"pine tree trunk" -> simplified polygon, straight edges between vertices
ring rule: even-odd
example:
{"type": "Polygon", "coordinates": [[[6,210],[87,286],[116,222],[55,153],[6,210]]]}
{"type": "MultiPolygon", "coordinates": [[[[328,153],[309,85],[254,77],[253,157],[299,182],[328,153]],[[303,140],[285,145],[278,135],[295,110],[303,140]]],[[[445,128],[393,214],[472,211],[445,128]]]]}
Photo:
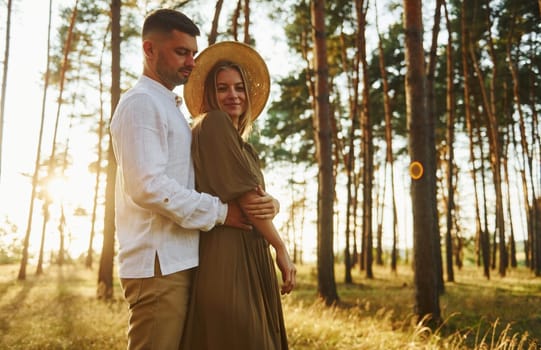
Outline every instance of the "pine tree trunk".
{"type": "Polygon", "coordinates": [[[360,119],[362,138],[361,142],[362,146],[363,171],[362,175],[363,191],[363,224],[362,228],[365,276],[368,278],[373,278],[373,242],[372,244],[373,235],[372,226],[373,222],[372,218],[373,212],[372,208],[373,204],[372,194],[373,190],[373,178],[374,174],[373,155],[372,125],[369,107],[369,92],[368,65],[366,57],[366,41],[365,37],[366,15],[368,8],[368,3],[363,0],[355,0],[358,32],[357,45],[359,52],[360,62],[360,66],[362,73],[363,87],[362,94],[360,119]]]}
{"type": "Polygon", "coordinates": [[[211,27],[210,33],[208,37],[208,44],[209,46],[215,43],[217,39],[218,31],[218,27],[219,19],[223,3],[223,0],[217,0],[216,2],[214,15],[211,27]]]}
{"type": "MultiPolygon", "coordinates": [[[[113,297],[113,276],[115,221],[114,200],[114,191],[116,175],[116,163],[110,137],[109,142],[107,156],[108,161],[107,172],[106,190],[103,241],[98,274],[98,280],[97,297],[101,299],[109,299],[113,297]]],[[[111,116],[115,109],[120,98],[120,57],[121,29],[120,25],[121,7],[121,0],[111,0],[111,51],[112,55],[111,70],[112,79],[111,82],[111,116]]]]}
{"type": "Polygon", "coordinates": [[[333,215],[334,181],[332,174],[332,144],[330,124],[330,117],[328,71],[325,24],[325,0],[313,0],[311,4],[312,32],[314,43],[314,68],[316,73],[315,86],[315,106],[314,115],[317,159],[319,164],[318,186],[318,292],[320,297],[325,301],[326,305],[331,305],[338,301],[334,272],[333,227],[333,215]]]}
{"type": "Polygon", "coordinates": [[[391,99],[389,95],[389,85],[383,48],[381,35],[379,31],[379,26],[376,26],[378,33],[378,40],[379,66],[383,88],[384,109],[385,121],[386,160],[385,163],[390,169],[391,192],[392,202],[392,238],[391,261],[391,271],[396,272],[398,256],[397,247],[397,227],[398,217],[397,212],[396,193],[394,177],[394,163],[393,154],[392,131],[392,120],[391,99]]]}
{"type": "Polygon", "coordinates": [[[447,282],[454,282],[453,257],[453,236],[452,234],[454,218],[454,187],[453,183],[454,175],[454,136],[455,114],[456,105],[454,96],[455,96],[453,80],[454,75],[453,68],[453,46],[451,25],[446,6],[444,2],[445,13],[448,35],[448,40],[446,49],[447,63],[447,70],[446,74],[447,82],[446,102],[447,106],[447,133],[446,137],[447,151],[447,197],[446,220],[446,250],[447,282]]]}
{"type": "Polygon", "coordinates": [[[474,188],[476,235],[477,256],[479,256],[478,262],[482,262],[483,266],[484,275],[487,279],[490,278],[490,254],[488,241],[485,236],[486,231],[482,231],[480,206],[477,176],[475,149],[475,145],[470,98],[470,86],[471,82],[470,78],[472,75],[469,68],[468,53],[469,41],[468,30],[466,22],[466,3],[462,2],[460,10],[461,36],[461,55],[464,84],[463,96],[465,117],[467,132],[470,140],[469,149],[470,162],[472,166],[471,172],[474,188]]]}
{"type": "Polygon", "coordinates": [[[406,76],[406,101],[409,136],[409,148],[411,160],[419,162],[421,167],[428,171],[422,173],[418,172],[412,173],[411,193],[413,216],[414,255],[415,312],[420,323],[426,317],[430,317],[429,323],[433,325],[440,323],[439,295],[437,278],[435,249],[433,236],[434,218],[432,214],[434,205],[433,188],[435,183],[434,174],[430,171],[434,167],[429,149],[429,124],[426,102],[426,81],[423,42],[422,8],[420,0],[404,0],[404,8],[406,76]]]}
{"type": "Polygon", "coordinates": [[[428,148],[431,167],[424,170],[433,174],[430,178],[435,182],[431,185],[433,192],[430,194],[434,197],[431,201],[432,205],[432,215],[434,216],[433,225],[433,233],[432,237],[435,251],[435,259],[438,289],[439,293],[444,293],[443,268],[442,256],[440,240],[439,221],[439,215],[437,205],[437,191],[436,174],[437,170],[436,166],[437,162],[437,158],[435,136],[435,125],[436,121],[435,106],[435,70],[438,57],[437,52],[438,40],[440,29],[442,0],[437,0],[436,3],[434,17],[434,23],[432,31],[432,40],[427,68],[427,97],[428,131],[428,148]]]}
{"type": "Polygon", "coordinates": [[[50,73],[50,60],[51,38],[52,8],[52,0],[49,0],[48,28],[47,51],[46,68],[43,91],[41,111],[40,129],[39,133],[34,170],[32,178],[32,188],[29,209],[26,232],[23,242],[22,254],[20,268],[18,274],[18,280],[26,280],[26,271],[28,260],[28,252],[30,237],[32,229],[32,221],[35,201],[37,193],[37,188],[41,159],[41,151],[43,140],[44,125],[47,95],[49,85],[50,73]]]}

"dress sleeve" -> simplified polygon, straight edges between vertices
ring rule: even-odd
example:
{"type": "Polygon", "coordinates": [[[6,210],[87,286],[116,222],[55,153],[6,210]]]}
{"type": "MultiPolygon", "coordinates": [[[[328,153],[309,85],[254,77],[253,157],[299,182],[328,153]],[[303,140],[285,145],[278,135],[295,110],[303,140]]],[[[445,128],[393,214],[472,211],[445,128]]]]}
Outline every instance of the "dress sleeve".
{"type": "Polygon", "coordinates": [[[258,161],[249,150],[233,125],[228,115],[220,111],[211,111],[193,128],[192,153],[194,162],[196,182],[204,181],[209,191],[217,196],[224,202],[230,201],[253,189],[259,184],[258,167],[258,161]]]}

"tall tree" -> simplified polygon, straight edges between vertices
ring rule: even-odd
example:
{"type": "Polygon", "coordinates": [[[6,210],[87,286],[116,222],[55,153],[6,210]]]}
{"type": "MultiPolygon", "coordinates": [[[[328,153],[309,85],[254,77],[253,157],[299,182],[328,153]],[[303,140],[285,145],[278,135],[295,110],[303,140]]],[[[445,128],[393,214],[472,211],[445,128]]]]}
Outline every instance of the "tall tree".
{"type": "Polygon", "coordinates": [[[12,5],[12,0],[7,0],[7,10],[6,29],[5,46],[4,51],[3,70],[1,90],[0,99],[0,175],[1,177],[2,164],[3,136],[4,120],[5,100],[7,85],[7,76],[9,64],[10,38],[11,23],[12,5]]]}
{"type": "Polygon", "coordinates": [[[314,125],[316,144],[316,153],[319,166],[318,181],[318,246],[317,250],[318,260],[318,293],[328,306],[338,301],[334,272],[333,227],[333,206],[334,184],[332,169],[332,145],[330,119],[328,73],[325,16],[325,0],[311,0],[312,35],[314,43],[314,68],[316,73],[315,82],[315,98],[314,125]]]}
{"type": "MultiPolygon", "coordinates": [[[[490,161],[496,198],[495,205],[496,234],[493,242],[497,241],[500,260],[499,267],[499,272],[500,276],[505,276],[507,265],[507,252],[505,246],[506,239],[504,223],[501,166],[501,146],[499,134],[499,122],[496,114],[497,112],[495,94],[498,71],[496,56],[492,34],[487,30],[488,36],[487,41],[492,67],[491,75],[488,79],[481,68],[480,58],[474,47],[473,43],[470,43],[470,54],[478,81],[479,89],[481,96],[483,111],[486,120],[485,124],[487,128],[488,134],[490,154],[490,161]],[[487,80],[489,83],[488,92],[486,85],[487,80]]],[[[492,19],[490,13],[486,13],[486,27],[491,28],[492,19]]],[[[495,263],[495,258],[492,262],[495,263]]]]}
{"type": "MultiPolygon", "coordinates": [[[[47,168],[48,179],[51,180],[55,175],[57,163],[56,158],[57,141],[60,117],[61,117],[61,109],[64,103],[63,97],[67,72],[70,66],[69,55],[72,50],[72,44],[74,29],[76,23],[79,0],[76,0],[71,13],[70,22],[65,43],[63,47],[63,57],[61,62],[59,84],[59,96],[57,102],[57,107],[54,127],[51,151],[47,168]]],[[[41,274],[43,267],[42,268],[44,250],[43,252],[47,224],[50,217],[50,213],[49,209],[51,204],[51,200],[50,196],[46,196],[43,206],[44,217],[42,230],[42,234],[36,274],[41,274]]]]}
{"type": "Polygon", "coordinates": [[[216,2],[214,16],[212,22],[211,29],[208,38],[208,45],[211,45],[215,43],[217,39],[218,33],[218,29],[219,19],[221,11],[223,4],[223,0],[217,0],[216,2]]]}
{"type": "Polygon", "coordinates": [[[92,267],[93,259],[93,244],[95,233],[95,228],[98,206],[98,199],[100,184],[102,173],[103,146],[103,142],[105,130],[105,119],[103,93],[104,92],[103,65],[103,61],[105,50],[107,46],[107,38],[110,32],[111,25],[110,20],[103,37],[102,46],[99,63],[97,66],[98,71],[99,93],[99,117],[100,115],[98,126],[98,141],[96,167],[96,172],[91,220],[91,226],[89,238],[89,243],[85,261],[85,265],[88,269],[92,267]]]}
{"type": "Polygon", "coordinates": [[[432,228],[433,232],[432,238],[434,242],[433,248],[435,249],[435,259],[438,289],[440,293],[444,293],[443,270],[439,226],[439,216],[437,204],[437,175],[436,177],[437,169],[438,157],[436,149],[436,126],[437,116],[435,107],[436,103],[435,73],[438,56],[437,54],[438,44],[438,40],[440,29],[442,0],[437,0],[435,8],[433,29],[432,30],[432,41],[428,60],[426,76],[427,83],[426,87],[427,101],[426,105],[428,117],[428,140],[427,148],[431,160],[427,165],[425,171],[431,174],[427,179],[434,182],[429,186],[432,190],[431,194],[433,198],[430,202],[432,204],[433,226],[432,228]]]}
{"type": "Polygon", "coordinates": [[[447,282],[454,282],[453,257],[453,229],[455,202],[454,199],[454,144],[455,132],[454,128],[455,124],[455,98],[454,83],[453,60],[453,43],[450,18],[445,1],[443,1],[443,6],[445,14],[448,36],[448,40],[446,50],[446,66],[447,88],[446,98],[447,120],[447,133],[446,137],[447,155],[447,166],[446,170],[447,186],[446,226],[445,242],[446,252],[447,282]]]}
{"type": "Polygon", "coordinates": [[[435,325],[440,322],[439,294],[437,280],[436,261],[433,234],[434,221],[433,212],[434,198],[433,194],[435,181],[433,178],[434,174],[430,171],[422,172],[423,168],[429,170],[434,167],[429,148],[429,124],[426,101],[427,92],[423,40],[422,7],[421,0],[404,0],[404,19],[406,58],[406,103],[409,133],[409,149],[412,162],[410,168],[412,176],[411,191],[413,218],[414,253],[415,312],[420,322],[427,316],[435,325]]]}
{"type": "Polygon", "coordinates": [[[244,14],[244,27],[243,25],[244,33],[244,38],[243,42],[250,45],[252,40],[251,38],[250,31],[250,1],[248,0],[244,0],[244,6],[243,10],[244,14]]]}
{"type": "Polygon", "coordinates": [[[385,162],[385,167],[390,167],[391,194],[392,210],[392,237],[391,260],[391,270],[396,272],[397,266],[397,223],[398,219],[396,199],[395,180],[392,134],[392,113],[390,92],[388,74],[387,76],[386,64],[383,46],[383,39],[379,29],[377,6],[376,7],[376,29],[378,33],[378,50],[379,60],[378,60],[382,83],[383,93],[383,99],[384,109],[386,153],[385,162]]]}
{"type": "MultiPolygon", "coordinates": [[[[116,175],[116,161],[114,155],[111,138],[109,141],[107,156],[108,160],[107,171],[105,207],[103,241],[98,274],[98,280],[97,297],[101,299],[110,299],[113,295],[113,275],[115,224],[114,195],[114,190],[116,175]]],[[[111,0],[110,15],[111,13],[111,77],[111,117],[120,98],[120,59],[121,27],[120,23],[121,15],[121,0],[111,0]]]]}
{"type": "Polygon", "coordinates": [[[18,274],[18,280],[26,280],[26,271],[28,260],[28,253],[30,238],[32,230],[32,224],[34,205],[36,199],[39,173],[41,160],[41,151],[43,140],[44,125],[47,95],[49,85],[50,73],[50,59],[51,37],[52,0],[49,0],[48,28],[47,52],[45,76],[44,81],[42,101],[40,127],[36,155],[36,159],[34,165],[34,170],[32,178],[32,188],[29,209],[26,232],[23,242],[22,254],[20,266],[18,274]]]}
{"type": "Polygon", "coordinates": [[[373,214],[372,206],[373,202],[372,196],[374,171],[373,156],[372,124],[369,106],[369,87],[368,66],[366,56],[366,40],[365,35],[366,21],[366,17],[368,9],[368,0],[365,4],[364,0],[355,0],[356,8],[358,32],[359,34],[357,40],[363,80],[362,97],[360,119],[361,117],[362,147],[363,171],[362,175],[363,193],[363,251],[365,272],[367,278],[373,278],[373,272],[372,268],[373,258],[373,242],[372,244],[373,235],[372,226],[373,222],[372,218],[373,214]]]}
{"type": "Polygon", "coordinates": [[[482,262],[484,275],[487,279],[490,278],[490,247],[488,234],[488,230],[482,226],[481,217],[479,194],[478,188],[482,188],[478,184],[475,149],[475,142],[474,138],[475,134],[474,125],[472,114],[472,108],[470,86],[472,83],[472,74],[468,58],[469,56],[469,43],[470,39],[469,35],[470,29],[469,25],[470,21],[466,18],[471,12],[467,10],[467,6],[466,2],[461,2],[460,9],[460,26],[461,48],[461,56],[463,84],[463,93],[464,115],[468,136],[470,140],[469,147],[469,152],[470,164],[472,165],[471,172],[474,189],[474,198],[476,230],[477,244],[480,257],[478,261],[482,262]]]}

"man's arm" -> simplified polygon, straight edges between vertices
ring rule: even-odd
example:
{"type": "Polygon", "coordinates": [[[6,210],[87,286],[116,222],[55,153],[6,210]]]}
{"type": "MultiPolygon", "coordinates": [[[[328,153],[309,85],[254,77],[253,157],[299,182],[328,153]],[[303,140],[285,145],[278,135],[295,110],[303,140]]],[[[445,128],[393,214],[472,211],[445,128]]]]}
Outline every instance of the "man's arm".
{"type": "Polygon", "coordinates": [[[260,196],[250,196],[250,201],[246,203],[243,203],[242,209],[246,212],[247,215],[255,217],[262,220],[269,219],[273,219],[278,213],[280,209],[280,205],[278,200],[263,190],[261,186],[258,186],[254,191],[260,196]]]}

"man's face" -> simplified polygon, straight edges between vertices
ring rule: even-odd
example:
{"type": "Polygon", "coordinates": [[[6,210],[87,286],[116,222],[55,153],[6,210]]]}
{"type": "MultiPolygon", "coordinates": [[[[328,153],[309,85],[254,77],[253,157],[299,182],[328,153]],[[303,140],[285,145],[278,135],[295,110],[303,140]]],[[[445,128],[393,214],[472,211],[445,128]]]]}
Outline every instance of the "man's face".
{"type": "Polygon", "coordinates": [[[197,52],[197,43],[196,38],[188,34],[175,30],[169,34],[156,34],[144,42],[146,61],[145,73],[162,84],[170,90],[177,86],[185,83],[195,65],[194,61],[194,57],[197,52]]]}

